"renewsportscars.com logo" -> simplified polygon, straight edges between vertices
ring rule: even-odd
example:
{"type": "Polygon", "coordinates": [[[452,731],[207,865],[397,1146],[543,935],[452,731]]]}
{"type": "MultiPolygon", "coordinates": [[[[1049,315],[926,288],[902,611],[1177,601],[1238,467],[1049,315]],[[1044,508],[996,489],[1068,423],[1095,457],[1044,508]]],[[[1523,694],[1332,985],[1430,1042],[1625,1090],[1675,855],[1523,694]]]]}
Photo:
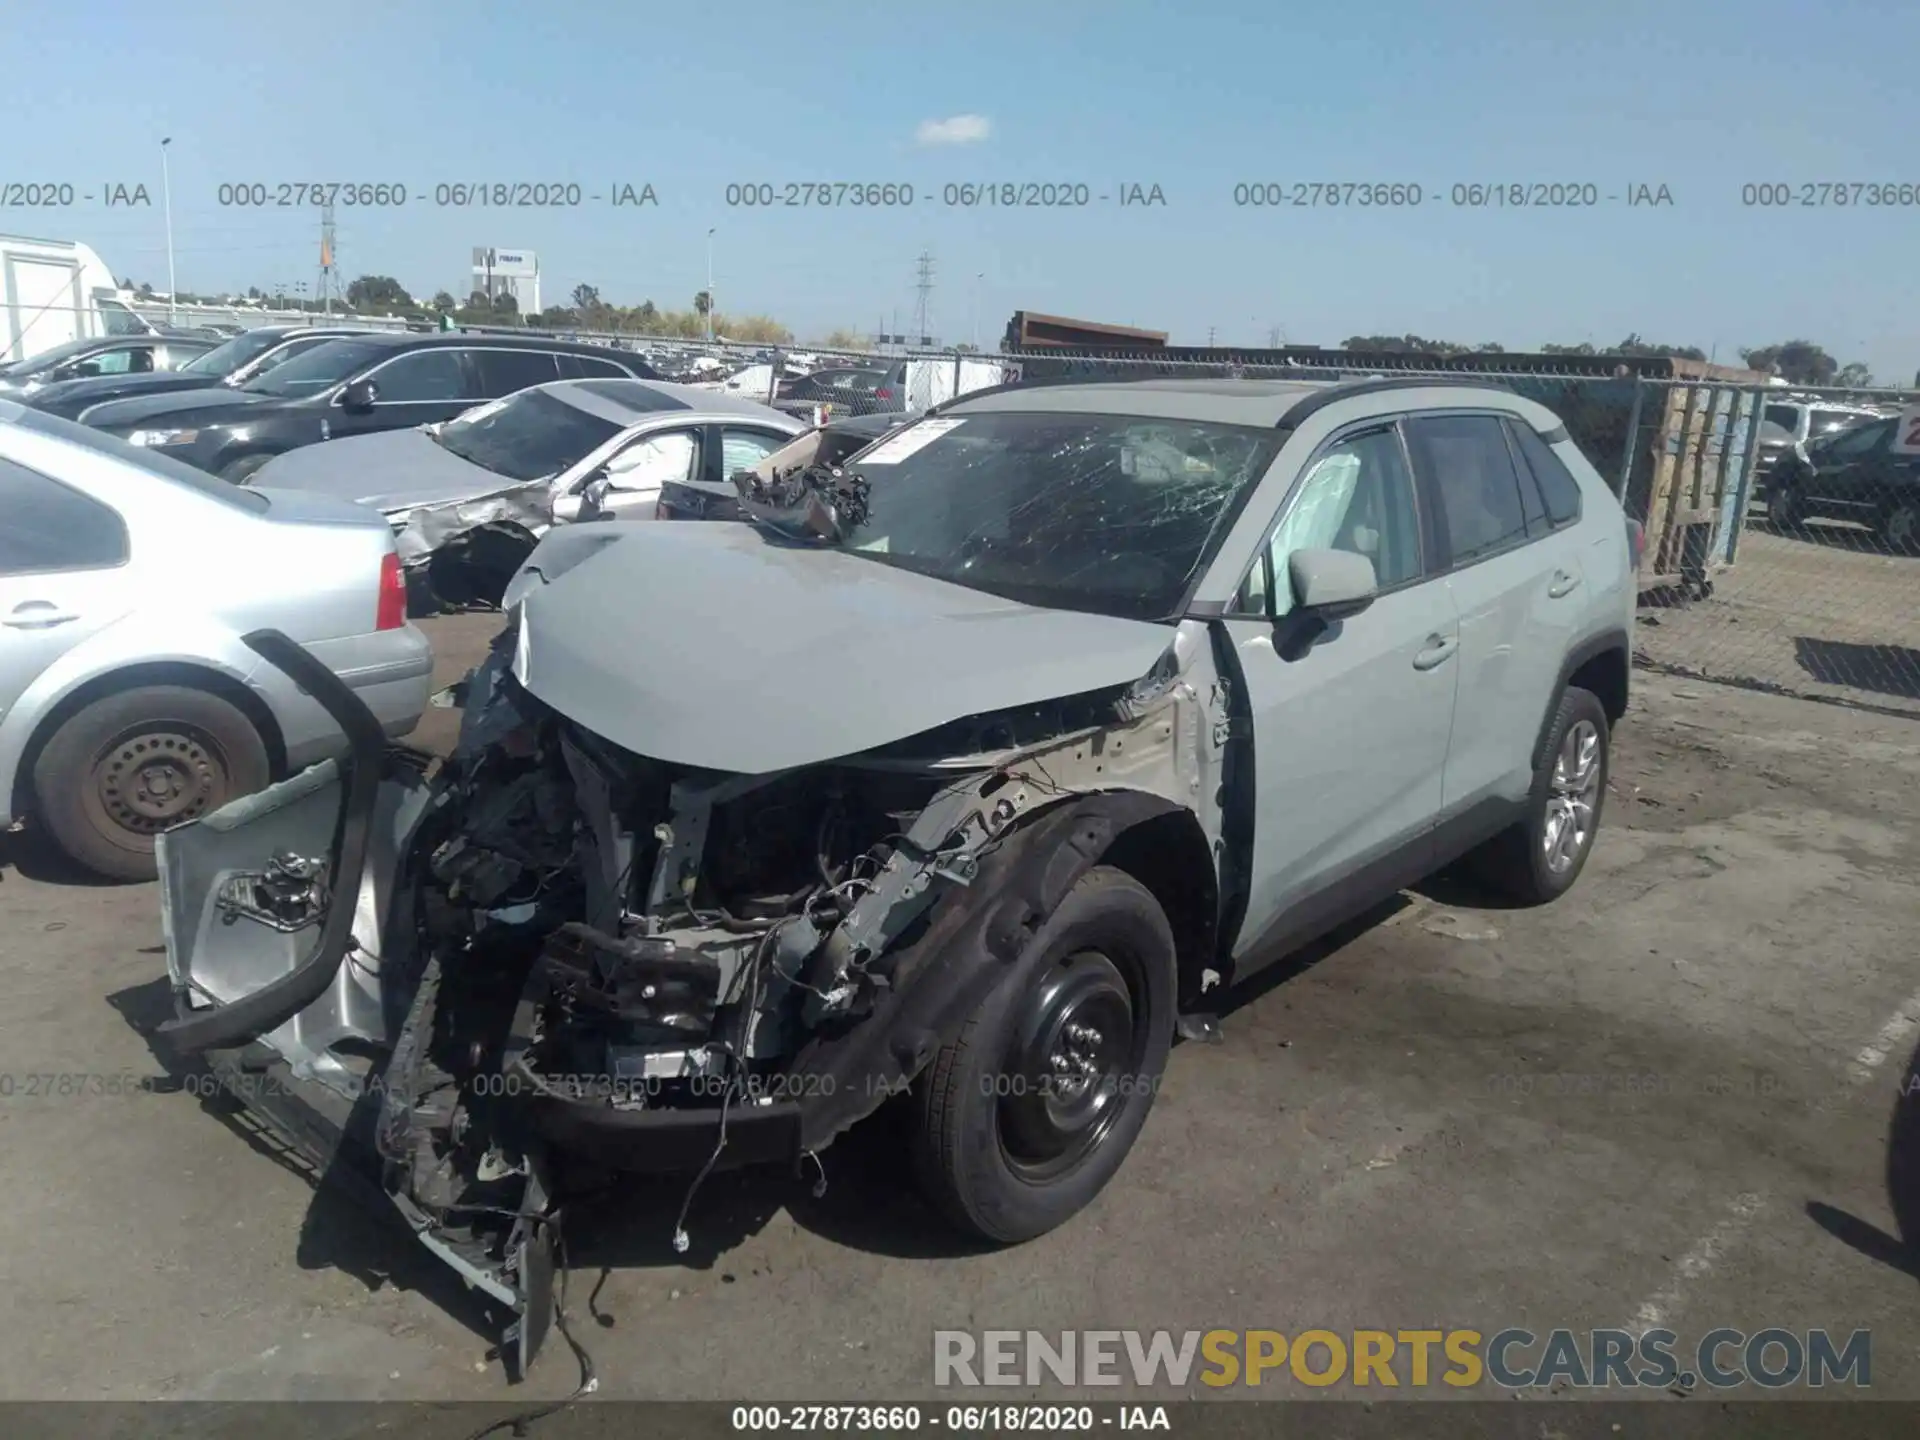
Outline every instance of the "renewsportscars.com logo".
{"type": "Polygon", "coordinates": [[[1471,1329],[1303,1330],[1290,1335],[1276,1330],[1142,1331],[934,1331],[934,1383],[937,1387],[1062,1386],[1224,1387],[1292,1383],[1314,1387],[1474,1387],[1488,1384],[1513,1391],[1560,1386],[1583,1389],[1709,1387],[1723,1391],[1749,1385],[1771,1390],[1844,1384],[1863,1389],[1871,1384],[1871,1333],[1858,1329],[1839,1341],[1822,1328],[1799,1332],[1775,1326],[1751,1332],[1717,1327],[1686,1348],[1673,1330],[1555,1329],[1542,1335],[1520,1327],[1487,1334],[1471,1329]]]}

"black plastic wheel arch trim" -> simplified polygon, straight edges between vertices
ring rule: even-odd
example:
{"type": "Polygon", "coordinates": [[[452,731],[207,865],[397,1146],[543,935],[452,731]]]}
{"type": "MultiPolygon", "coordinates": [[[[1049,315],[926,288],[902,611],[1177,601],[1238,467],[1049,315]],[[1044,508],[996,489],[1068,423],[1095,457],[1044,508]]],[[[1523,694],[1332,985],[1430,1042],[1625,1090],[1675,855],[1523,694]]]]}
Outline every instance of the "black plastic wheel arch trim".
{"type": "Polygon", "coordinates": [[[281,631],[266,629],[247,633],[241,641],[306,691],[344,731],[349,741],[345,795],[332,844],[331,888],[333,897],[313,952],[293,970],[242,998],[201,1010],[190,1011],[160,1025],[154,1038],[177,1055],[241,1046],[277,1028],[324,994],[343,962],[349,946],[367,854],[385,744],[383,727],[357,694],[320,661],[281,631]]]}

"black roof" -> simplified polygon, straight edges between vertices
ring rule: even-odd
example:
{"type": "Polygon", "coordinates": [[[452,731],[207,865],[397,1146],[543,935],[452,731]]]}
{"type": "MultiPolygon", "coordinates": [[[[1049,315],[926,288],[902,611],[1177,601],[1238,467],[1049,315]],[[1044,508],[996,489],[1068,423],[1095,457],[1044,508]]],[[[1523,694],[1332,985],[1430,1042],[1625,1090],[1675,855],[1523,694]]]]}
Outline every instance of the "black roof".
{"type": "Polygon", "coordinates": [[[577,353],[605,357],[608,353],[607,347],[589,343],[547,337],[465,332],[434,332],[425,334],[406,332],[369,331],[355,334],[354,338],[390,348],[443,348],[449,346],[482,346],[490,348],[520,348],[577,353]]]}

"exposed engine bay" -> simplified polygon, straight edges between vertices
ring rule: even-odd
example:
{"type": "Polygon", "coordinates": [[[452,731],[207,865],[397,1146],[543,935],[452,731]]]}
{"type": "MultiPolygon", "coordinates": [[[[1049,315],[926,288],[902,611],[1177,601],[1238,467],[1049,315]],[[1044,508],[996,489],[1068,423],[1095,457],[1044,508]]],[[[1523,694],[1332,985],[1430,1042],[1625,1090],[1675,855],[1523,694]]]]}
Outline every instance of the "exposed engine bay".
{"type": "MultiPolygon", "coordinates": [[[[798,1166],[907,1085],[989,989],[1058,890],[1131,823],[1181,811],[1214,836],[1228,694],[1211,673],[1203,630],[1173,639],[1162,664],[1136,683],[962,719],[843,760],[748,776],[666,763],[619,747],[542,702],[515,678],[516,625],[454,695],[464,711],[460,745],[430,777],[359,736],[348,762],[328,762],[164,837],[160,849],[169,961],[180,1013],[159,1038],[232,1078],[271,1070],[286,1086],[235,1085],[245,1104],[318,1165],[357,1164],[370,1173],[422,1242],[514,1314],[504,1349],[520,1371],[534,1359],[549,1320],[561,1174],[570,1164],[689,1177],[673,1243],[684,1250],[700,1184],[713,1169],[767,1161],[798,1166]]],[[[260,652],[295,674],[304,652],[271,635],[260,652]]]]}

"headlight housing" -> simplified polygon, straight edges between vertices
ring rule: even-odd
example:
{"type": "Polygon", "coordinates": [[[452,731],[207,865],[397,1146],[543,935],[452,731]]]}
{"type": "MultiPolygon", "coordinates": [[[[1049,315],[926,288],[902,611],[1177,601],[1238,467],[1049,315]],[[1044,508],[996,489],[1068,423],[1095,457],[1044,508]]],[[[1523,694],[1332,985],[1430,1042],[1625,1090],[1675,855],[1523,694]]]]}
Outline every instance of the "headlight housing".
{"type": "Polygon", "coordinates": [[[144,447],[156,447],[189,444],[197,439],[198,430],[190,429],[137,429],[128,434],[126,438],[129,444],[144,447]]]}

